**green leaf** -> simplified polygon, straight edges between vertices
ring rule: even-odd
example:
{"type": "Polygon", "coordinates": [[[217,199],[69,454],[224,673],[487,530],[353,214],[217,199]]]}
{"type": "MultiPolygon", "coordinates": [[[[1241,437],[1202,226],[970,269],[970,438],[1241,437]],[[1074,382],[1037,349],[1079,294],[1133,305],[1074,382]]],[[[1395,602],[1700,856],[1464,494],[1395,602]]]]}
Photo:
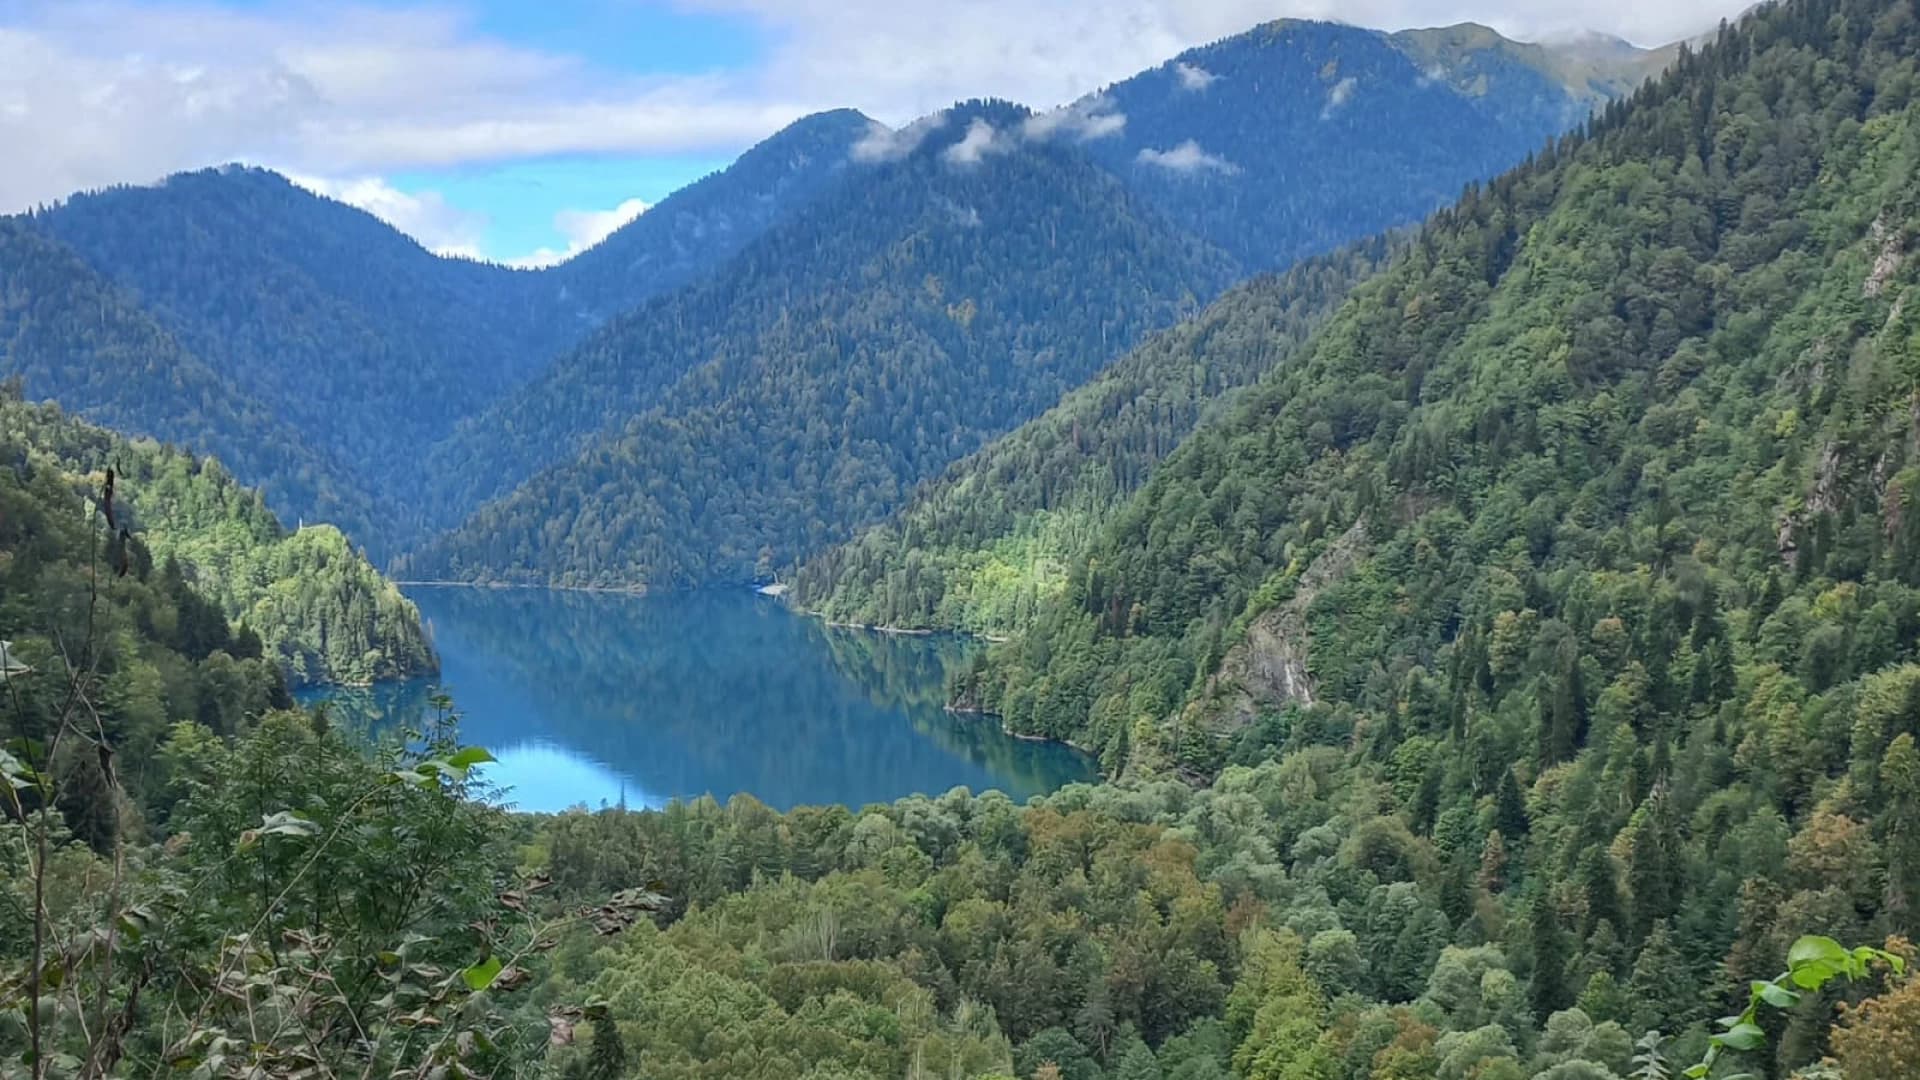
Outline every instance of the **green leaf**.
{"type": "Polygon", "coordinates": [[[1806,935],[1796,940],[1789,950],[1788,963],[1789,971],[1797,971],[1810,966],[1819,965],[1838,971],[1844,967],[1849,957],[1847,950],[1832,938],[1816,935],[1806,935]]]}
{"type": "Polygon", "coordinates": [[[1724,1045],[1734,1050],[1745,1051],[1755,1050],[1764,1045],[1765,1041],[1764,1031],[1756,1025],[1749,1023],[1741,1023],[1716,1038],[1724,1045]]]}
{"type": "Polygon", "coordinates": [[[477,992],[483,991],[492,984],[503,968],[502,961],[496,956],[489,956],[485,961],[461,971],[462,978],[470,990],[477,992]]]}
{"type": "Polygon", "coordinates": [[[1772,982],[1754,982],[1753,987],[1754,992],[1769,1005],[1782,1009],[1791,1008],[1799,1002],[1800,997],[1798,993],[1772,982]]]}
{"type": "Polygon", "coordinates": [[[447,764],[455,769],[466,770],[476,765],[496,761],[495,757],[485,748],[477,746],[468,746],[460,749],[447,759],[447,764]]]}
{"type": "Polygon", "coordinates": [[[1711,1067],[1708,1063],[1702,1062],[1686,1069],[1683,1075],[1691,1080],[1701,1080],[1706,1077],[1711,1067]]]}

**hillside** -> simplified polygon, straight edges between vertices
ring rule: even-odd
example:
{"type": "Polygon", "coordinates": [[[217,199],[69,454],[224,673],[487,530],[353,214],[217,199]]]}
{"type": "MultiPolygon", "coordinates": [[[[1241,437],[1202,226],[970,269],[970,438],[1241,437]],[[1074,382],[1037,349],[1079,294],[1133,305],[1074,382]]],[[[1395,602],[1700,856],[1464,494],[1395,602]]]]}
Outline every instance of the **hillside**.
{"type": "Polygon", "coordinates": [[[1143,200],[1229,253],[1251,271],[1283,269],[1298,259],[1422,218],[1457,198],[1466,184],[1491,178],[1584,121],[1594,107],[1631,89],[1660,66],[1660,55],[1633,49],[1555,48],[1519,43],[1473,24],[1393,34],[1324,22],[1281,20],[1188,52],[1075,104],[1068,112],[1080,121],[1065,130],[1108,132],[1085,140],[1085,147],[1143,200]]]}
{"type": "Polygon", "coordinates": [[[804,117],[750,148],[726,168],[679,189],[587,251],[537,277],[540,288],[559,290],[552,299],[554,308],[574,312],[588,326],[597,325],[654,296],[665,294],[719,267],[776,224],[795,213],[849,175],[849,151],[874,125],[856,110],[844,109],[804,117]]]}
{"type": "Polygon", "coordinates": [[[1869,726],[1826,743],[1779,717],[1841,709],[1911,661],[1915,574],[1904,495],[1916,481],[1909,381],[1919,357],[1911,302],[1917,140],[1909,4],[1805,3],[1771,12],[1609,113],[1591,138],[1570,140],[1437,217],[1405,260],[1359,289],[1296,363],[1272,371],[1226,421],[1208,426],[1175,453],[1072,567],[1063,596],[965,688],[1015,728],[1093,743],[1113,768],[1170,760],[1210,768],[1229,737],[1284,740],[1340,731],[1396,743],[1420,735],[1541,769],[1627,747],[1738,745],[1743,736],[1793,748],[1796,798],[1878,757],[1894,732],[1869,726]]]}
{"type": "MultiPolygon", "coordinates": [[[[311,193],[271,171],[233,166],[174,176],[157,185],[82,193],[51,209],[1,225],[0,273],[21,280],[54,272],[32,267],[58,244],[111,284],[114,306],[192,361],[177,360],[186,388],[150,387],[121,399],[114,414],[99,412],[100,393],[17,360],[8,370],[30,375],[30,389],[118,426],[217,450],[247,483],[263,486],[282,515],[336,521],[356,539],[387,555],[426,528],[453,524],[471,505],[434,520],[441,480],[419,466],[429,447],[533,376],[609,317],[702,276],[829,187],[845,172],[848,148],[871,127],[858,113],[843,111],[805,118],[746,152],[735,164],[675,194],[573,261],[538,273],[440,257],[363,211],[311,193]],[[211,419],[203,431],[188,430],[179,417],[203,417],[214,404],[192,397],[195,378],[216,382],[232,420],[211,419]],[[306,459],[304,465],[261,459],[277,445],[306,459]]],[[[84,345],[100,331],[41,326],[48,347],[84,345]]]]}
{"type": "Polygon", "coordinates": [[[619,318],[529,387],[466,429],[465,438],[436,450],[431,468],[485,490],[558,461],[405,563],[408,574],[554,583],[676,585],[751,580],[892,510],[915,484],[1052,403],[1151,330],[1195,309],[1231,280],[1229,262],[1138,210],[1112,180],[1071,149],[1021,136],[1025,110],[995,103],[962,107],[899,160],[866,162],[870,175],[830,192],[744,251],[720,273],[619,318]],[[571,456],[567,444],[618,425],[571,456]]]}
{"type": "Polygon", "coordinates": [[[0,377],[23,378],[29,400],[57,399],[64,407],[114,429],[202,448],[232,463],[241,474],[266,489],[276,510],[335,522],[356,536],[370,529],[377,515],[372,501],[334,459],[310,447],[305,434],[284,422],[186,349],[126,293],[96,273],[69,250],[15,218],[0,218],[0,377]]]}
{"type": "Polygon", "coordinates": [[[0,386],[0,420],[13,452],[37,463],[43,473],[65,472],[76,486],[100,485],[109,466],[116,472],[116,523],[132,532],[152,560],[186,581],[237,626],[256,637],[294,686],[318,682],[355,683],[432,674],[438,667],[415,608],[328,524],[287,532],[267,507],[262,492],[242,487],[219,462],[146,439],[133,440],[62,414],[57,407],[26,404],[14,387],[0,386]]]}
{"type": "Polygon", "coordinates": [[[788,602],[833,621],[918,629],[959,629],[991,636],[1024,629],[1035,613],[1065,587],[1064,569],[1162,460],[1207,416],[1224,410],[1234,394],[1291,357],[1356,284],[1382,265],[1390,245],[1378,239],[1302,262],[1282,275],[1263,277],[1236,288],[1197,315],[1152,338],[1051,409],[954,465],[921,488],[896,514],[848,542],[804,560],[792,576],[788,602]]]}
{"type": "MultiPolygon", "coordinates": [[[[91,673],[84,683],[91,700],[84,731],[107,742],[111,752],[67,753],[34,763],[58,783],[58,804],[77,840],[103,849],[123,828],[122,812],[102,771],[117,754],[123,768],[144,773],[171,723],[189,720],[224,734],[235,734],[262,711],[291,705],[279,666],[263,656],[259,636],[233,627],[172,562],[157,559],[138,535],[122,541],[105,516],[99,486],[76,487],[76,477],[25,439],[10,401],[0,431],[0,641],[4,641],[5,708],[0,710],[0,766],[5,767],[6,825],[16,828],[15,797],[34,797],[18,768],[43,753],[55,727],[71,720],[70,670],[91,673]]],[[[9,906],[1,941],[20,943],[18,909],[9,906]]],[[[9,856],[9,887],[24,867],[17,852],[9,856]]]]}

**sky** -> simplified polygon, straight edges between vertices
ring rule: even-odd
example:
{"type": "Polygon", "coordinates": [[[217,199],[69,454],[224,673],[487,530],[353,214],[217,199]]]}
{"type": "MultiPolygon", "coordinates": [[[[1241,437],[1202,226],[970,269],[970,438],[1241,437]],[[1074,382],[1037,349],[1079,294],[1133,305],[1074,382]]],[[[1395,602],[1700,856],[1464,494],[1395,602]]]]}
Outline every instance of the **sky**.
{"type": "Polygon", "coordinates": [[[17,212],[102,185],[153,182],[173,172],[236,161],[277,169],[309,188],[373,212],[436,251],[521,265],[545,265],[570,256],[798,117],[849,105],[896,127],[959,100],[992,95],[1047,109],[1208,42],[1281,16],[1328,18],[1385,29],[1479,21],[1526,41],[1592,29],[1650,46],[1707,30],[1750,0],[647,0],[0,0],[0,213],[17,212]]]}

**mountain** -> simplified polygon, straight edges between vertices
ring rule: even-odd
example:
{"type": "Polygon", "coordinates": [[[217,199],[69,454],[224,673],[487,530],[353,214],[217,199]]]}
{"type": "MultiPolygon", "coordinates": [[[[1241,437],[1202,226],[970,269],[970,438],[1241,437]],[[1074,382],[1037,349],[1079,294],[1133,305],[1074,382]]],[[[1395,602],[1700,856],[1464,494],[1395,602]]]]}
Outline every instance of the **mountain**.
{"type": "Polygon", "coordinates": [[[234,389],[298,432],[383,508],[383,537],[413,502],[420,476],[412,464],[421,449],[522,380],[580,332],[536,303],[529,275],[475,262],[439,258],[368,213],[316,195],[264,169],[230,167],[174,176],[156,186],[118,188],[80,195],[32,217],[32,226],[66,244],[121,289],[234,389]]]}
{"type": "Polygon", "coordinates": [[[598,325],[649,298],[667,293],[722,265],[759,236],[846,177],[852,148],[869,134],[875,123],[853,109],[842,109],[806,116],[746,151],[731,165],[675,192],[590,249],[539,276],[543,288],[558,288],[553,307],[574,313],[585,326],[598,325]]]}
{"type": "MultiPolygon", "coordinates": [[[[714,270],[768,228],[832,186],[845,171],[849,148],[873,126],[856,112],[841,111],[804,118],[747,152],[734,165],[677,193],[576,259],[540,273],[436,256],[371,215],[309,191],[270,171],[235,166],[177,175],[159,184],[86,193],[5,226],[0,272],[21,279],[37,274],[25,260],[75,256],[114,290],[113,306],[170,339],[166,349],[194,357],[168,365],[210,375],[236,422],[216,421],[209,431],[183,431],[180,414],[204,416],[209,405],[163,388],[125,397],[108,423],[214,449],[248,482],[264,485],[281,514],[334,521],[384,554],[439,522],[426,516],[439,482],[421,466],[427,449],[534,375],[612,315],[714,270]],[[272,442],[304,464],[256,462],[272,442]]],[[[74,373],[34,376],[29,388],[94,415],[99,389],[72,397],[74,373]]]]}
{"type": "Polygon", "coordinates": [[[1095,745],[1113,768],[1167,760],[1210,769],[1230,739],[1431,739],[1468,759],[1533,761],[1543,771],[1617,740],[1642,749],[1770,744],[1796,793],[1878,760],[1893,729],[1847,724],[1865,688],[1907,677],[1920,605],[1920,517],[1903,512],[1920,472],[1911,385],[1920,357],[1911,244],[1920,220],[1913,170],[1920,144],[1911,5],[1825,0],[1770,8],[1605,113],[1590,136],[1570,139],[1435,217],[1396,265],[1359,288],[1295,361],[1273,369],[1223,421],[1206,426],[1170,457],[1065,572],[1066,586],[1020,641],[995,651],[962,695],[1002,714],[1011,728],[1095,745]],[[1780,711],[1787,700],[1853,734],[1814,748],[1780,711]]]}
{"type": "Polygon", "coordinates": [[[1467,184],[1495,176],[1585,120],[1592,110],[1657,71],[1669,54],[1578,44],[1551,47],[1518,43],[1474,24],[1393,34],[1324,22],[1281,20],[1188,52],[1077,103],[1054,119],[1144,200],[1237,258],[1249,270],[1280,269],[1299,259],[1393,227],[1415,222],[1454,200],[1467,184]]]}
{"type": "Polygon", "coordinates": [[[993,636],[1023,629],[1036,611],[1065,587],[1064,569],[1125,499],[1202,420],[1227,408],[1235,393],[1293,356],[1354,286],[1382,265],[1391,244],[1380,238],[1301,262],[1284,274],[1264,276],[1234,289],[1199,314],[1152,338],[1045,413],[948,468],[887,521],[801,563],[790,583],[789,602],[835,621],[915,629],[959,629],[993,636]]]}
{"type": "Polygon", "coordinates": [[[62,414],[57,407],[27,404],[16,387],[0,385],[0,429],[7,431],[10,451],[48,475],[65,473],[76,488],[99,489],[110,467],[116,473],[113,524],[128,531],[165,578],[184,581],[253,639],[255,649],[279,663],[291,684],[356,683],[428,675],[438,668],[416,609],[330,526],[310,526],[288,533],[267,507],[260,491],[243,488],[215,458],[201,458],[149,439],[133,440],[62,414]]]}
{"type": "Polygon", "coordinates": [[[102,425],[211,451],[266,489],[276,509],[336,522],[355,536],[371,531],[378,514],[356,481],[332,458],[309,447],[306,436],[246,394],[184,347],[124,291],[95,272],[67,248],[17,218],[0,218],[0,375],[24,379],[25,393],[35,399],[50,398],[102,425]]]}
{"type": "Polygon", "coordinates": [[[751,580],[888,512],[918,482],[1047,406],[1143,336],[1220,291],[1235,273],[1229,261],[1137,208],[1116,183],[1075,150],[1024,134],[1028,111],[1002,103],[974,103],[900,136],[888,152],[859,163],[866,175],[834,189],[749,247],[718,274],[622,316],[434,455],[432,470],[487,490],[552,465],[405,564],[409,574],[580,584],[670,585],[751,580]],[[611,428],[572,455],[567,445],[611,428]]]}

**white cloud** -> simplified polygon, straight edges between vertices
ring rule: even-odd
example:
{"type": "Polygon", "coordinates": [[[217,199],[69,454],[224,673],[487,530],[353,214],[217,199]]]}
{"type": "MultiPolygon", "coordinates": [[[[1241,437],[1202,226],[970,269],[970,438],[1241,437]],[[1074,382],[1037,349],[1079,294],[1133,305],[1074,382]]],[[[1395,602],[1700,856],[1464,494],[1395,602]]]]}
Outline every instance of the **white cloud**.
{"type": "Polygon", "coordinates": [[[1204,151],[1195,140],[1189,139],[1168,150],[1142,149],[1137,156],[1136,161],[1178,173],[1193,174],[1210,171],[1230,175],[1240,171],[1238,166],[1220,156],[1204,151]]]}
{"type": "MultiPolygon", "coordinates": [[[[749,67],[688,75],[648,75],[491,37],[461,11],[466,0],[386,0],[386,5],[269,0],[234,8],[212,0],[0,0],[0,145],[9,151],[0,175],[0,213],[55,199],[79,189],[156,179],[170,172],[231,160],[255,161],[311,176],[356,177],[563,154],[730,154],[817,109],[849,105],[896,126],[958,100],[995,95],[1045,109],[1277,16],[1330,17],[1388,29],[1453,21],[1463,13],[1454,0],[1117,0],[1097,5],[1054,0],[668,0],[680,8],[736,15],[766,51],[749,67]]],[[[1739,10],[1748,0],[1484,0],[1473,16],[1518,36],[1589,27],[1649,44],[1696,32],[1739,10]]]]}
{"type": "Polygon", "coordinates": [[[437,191],[403,192],[377,176],[339,180],[290,173],[287,178],[297,185],[319,194],[362,209],[418,240],[425,247],[440,255],[480,258],[480,239],[487,223],[484,216],[452,206],[437,191]]]}
{"type": "Polygon", "coordinates": [[[1321,114],[1321,118],[1325,119],[1348,102],[1352,97],[1357,85],[1357,78],[1349,76],[1341,79],[1331,88],[1321,114]]]}
{"type": "Polygon", "coordinates": [[[851,147],[850,155],[856,162],[877,163],[903,159],[919,146],[927,136],[945,125],[948,116],[942,111],[923,116],[897,129],[878,122],[872,123],[867,133],[851,147]]]}
{"type": "Polygon", "coordinates": [[[551,266],[567,260],[599,244],[614,232],[635,220],[651,206],[639,199],[627,199],[616,207],[606,210],[562,210],[553,217],[554,228],[569,241],[565,250],[541,248],[526,256],[508,260],[504,265],[527,269],[551,266]]]}
{"type": "Polygon", "coordinates": [[[983,118],[974,117],[962,139],[946,147],[942,152],[943,160],[950,164],[960,166],[977,166],[987,155],[1007,152],[1012,146],[1012,140],[983,118]]]}
{"type": "Polygon", "coordinates": [[[1125,128],[1126,118],[1105,95],[1095,95],[1055,109],[1033,114],[1022,123],[1022,134],[1030,140],[1043,141],[1059,134],[1086,141],[1117,135],[1125,128]]]}
{"type": "Polygon", "coordinates": [[[1173,68],[1181,89],[1188,91],[1203,91],[1221,77],[1197,65],[1182,61],[1174,61],[1173,68]]]}

